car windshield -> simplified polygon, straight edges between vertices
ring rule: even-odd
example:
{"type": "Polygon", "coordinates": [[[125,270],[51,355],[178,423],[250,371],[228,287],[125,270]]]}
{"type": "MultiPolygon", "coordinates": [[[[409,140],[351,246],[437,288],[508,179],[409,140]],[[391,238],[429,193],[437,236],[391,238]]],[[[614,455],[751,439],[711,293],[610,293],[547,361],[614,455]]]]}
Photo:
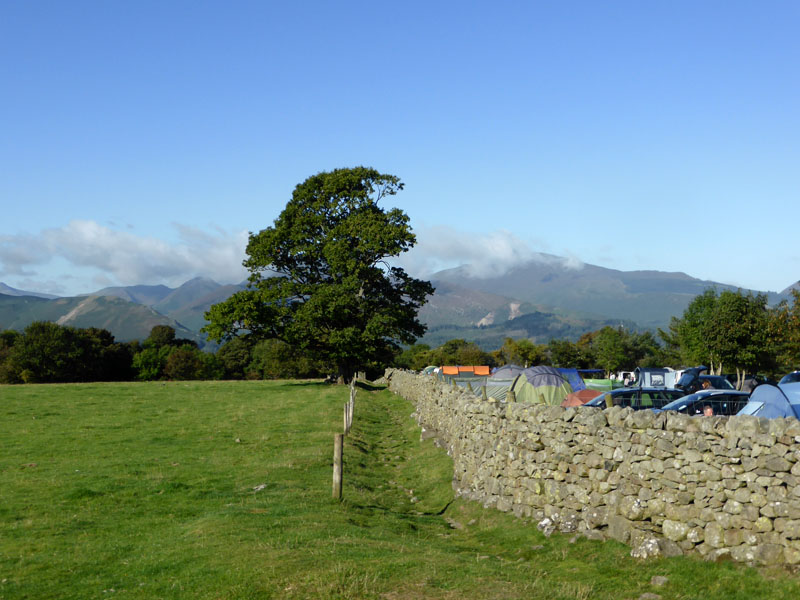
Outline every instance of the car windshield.
{"type": "Polygon", "coordinates": [[[700,378],[701,381],[709,381],[714,389],[736,389],[726,378],[722,376],[706,375],[701,375],[700,378]]]}
{"type": "Polygon", "coordinates": [[[636,405],[632,407],[636,409],[657,408],[661,408],[673,401],[683,396],[685,393],[679,390],[667,389],[662,389],[658,390],[643,390],[636,405]]]}
{"type": "Polygon", "coordinates": [[[605,394],[602,394],[584,404],[584,406],[588,406],[601,407],[605,406],[605,394]]]}
{"type": "Polygon", "coordinates": [[[641,388],[630,388],[632,389],[616,390],[611,392],[607,392],[598,396],[585,404],[585,406],[602,407],[606,407],[606,396],[611,396],[614,406],[630,407],[636,410],[655,408],[660,408],[678,398],[684,396],[684,392],[678,390],[663,388],[655,389],[641,388]]]}
{"type": "Polygon", "coordinates": [[[736,392],[713,393],[703,392],[687,395],[662,407],[664,411],[674,411],[694,416],[706,414],[717,416],[731,416],[736,414],[747,404],[749,397],[748,393],[736,392]]]}

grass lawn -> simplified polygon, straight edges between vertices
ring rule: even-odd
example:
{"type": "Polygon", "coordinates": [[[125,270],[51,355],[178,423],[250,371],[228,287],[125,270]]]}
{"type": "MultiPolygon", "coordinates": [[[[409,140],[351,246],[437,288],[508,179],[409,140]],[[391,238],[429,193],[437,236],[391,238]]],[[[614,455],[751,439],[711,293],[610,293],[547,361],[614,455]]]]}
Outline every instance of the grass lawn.
{"type": "Polygon", "coordinates": [[[800,579],[781,570],[761,571],[727,563],[711,564],[687,557],[641,562],[631,559],[625,545],[542,536],[533,525],[452,497],[450,459],[429,441],[421,443],[409,403],[385,390],[359,390],[353,430],[345,441],[344,502],[331,500],[331,465],[334,433],[340,432],[347,388],[312,382],[171,382],[151,383],[0,386],[0,598],[235,598],[516,599],[636,599],[648,591],[667,599],[755,599],[800,597],[800,579]],[[669,577],[663,588],[650,585],[654,574],[669,577]]]}

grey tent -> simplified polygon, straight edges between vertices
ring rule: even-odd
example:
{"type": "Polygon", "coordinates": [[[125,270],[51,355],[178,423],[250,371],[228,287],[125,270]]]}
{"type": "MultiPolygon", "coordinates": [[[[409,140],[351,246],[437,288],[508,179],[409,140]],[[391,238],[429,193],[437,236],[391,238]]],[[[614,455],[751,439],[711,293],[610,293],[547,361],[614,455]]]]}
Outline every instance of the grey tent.
{"type": "Polygon", "coordinates": [[[507,380],[513,380],[524,371],[523,367],[513,364],[508,364],[497,368],[491,373],[490,379],[507,380]]]}
{"type": "Polygon", "coordinates": [[[487,396],[500,401],[506,401],[507,393],[514,381],[524,370],[524,368],[514,364],[509,364],[494,369],[491,375],[487,378],[485,386],[487,396]]]}

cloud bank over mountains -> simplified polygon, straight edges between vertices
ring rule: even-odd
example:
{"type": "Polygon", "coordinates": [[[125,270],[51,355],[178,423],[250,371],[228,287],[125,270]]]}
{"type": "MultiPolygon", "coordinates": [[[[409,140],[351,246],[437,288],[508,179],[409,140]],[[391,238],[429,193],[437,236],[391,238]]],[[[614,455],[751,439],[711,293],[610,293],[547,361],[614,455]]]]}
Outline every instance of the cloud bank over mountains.
{"type": "Polygon", "coordinates": [[[578,269],[583,267],[583,262],[576,257],[563,258],[537,252],[531,249],[529,245],[519,237],[507,230],[498,230],[476,234],[464,233],[446,225],[416,229],[417,245],[411,250],[394,261],[412,274],[419,277],[428,277],[440,270],[462,266],[468,276],[479,279],[502,275],[516,268],[532,261],[557,263],[567,268],[578,269]]]}
{"type": "MultiPolygon", "coordinates": [[[[77,295],[112,285],[162,284],[175,288],[194,276],[207,277],[221,283],[236,283],[246,279],[248,272],[242,267],[248,236],[247,231],[205,230],[184,224],[172,223],[177,241],[171,242],[118,229],[89,220],[74,220],[62,227],[46,229],[34,234],[0,235],[0,279],[18,288],[61,295],[77,295]]],[[[509,231],[500,230],[477,234],[464,233],[446,225],[417,229],[417,244],[413,249],[392,261],[417,277],[427,278],[441,269],[463,266],[471,277],[480,278],[501,275],[530,261],[557,261],[565,267],[581,268],[580,260],[559,258],[534,252],[528,244],[509,231]]]]}
{"type": "Polygon", "coordinates": [[[247,241],[247,231],[230,232],[219,229],[208,231],[185,225],[173,224],[178,241],[173,243],[152,237],[143,237],[127,231],[120,231],[93,221],[75,219],[62,227],[46,229],[36,234],[0,235],[0,277],[21,282],[32,290],[68,295],[88,292],[106,285],[163,284],[176,286],[199,274],[223,282],[237,282],[246,278],[247,272],[241,265],[247,241]]]}

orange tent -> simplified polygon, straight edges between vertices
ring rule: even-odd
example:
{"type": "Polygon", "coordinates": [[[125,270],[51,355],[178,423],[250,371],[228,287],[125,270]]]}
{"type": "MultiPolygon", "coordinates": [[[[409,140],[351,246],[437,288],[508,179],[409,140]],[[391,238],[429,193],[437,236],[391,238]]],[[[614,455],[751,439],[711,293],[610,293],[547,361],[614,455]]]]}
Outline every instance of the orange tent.
{"type": "Polygon", "coordinates": [[[474,371],[475,376],[489,376],[490,374],[490,370],[488,366],[475,366],[473,367],[474,371]]]}
{"type": "Polygon", "coordinates": [[[459,372],[459,367],[455,366],[443,366],[442,369],[441,374],[446,375],[457,376],[459,372]]]}
{"type": "Polygon", "coordinates": [[[600,395],[604,392],[587,388],[569,394],[568,394],[560,406],[565,407],[569,407],[580,406],[600,395]]]}

